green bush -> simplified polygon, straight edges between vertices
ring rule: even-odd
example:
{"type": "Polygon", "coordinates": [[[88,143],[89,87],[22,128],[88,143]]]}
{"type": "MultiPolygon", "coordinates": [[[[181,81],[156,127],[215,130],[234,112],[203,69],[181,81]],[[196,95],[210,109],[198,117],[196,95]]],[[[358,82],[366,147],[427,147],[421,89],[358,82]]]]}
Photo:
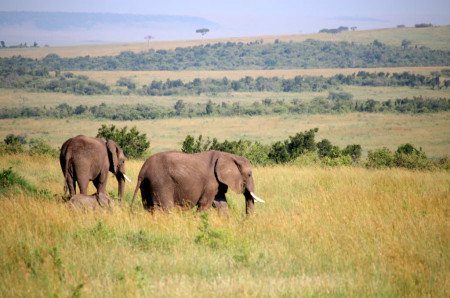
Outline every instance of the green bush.
{"type": "Polygon", "coordinates": [[[0,153],[7,154],[14,154],[23,153],[25,150],[24,143],[25,145],[25,137],[12,134],[10,134],[5,137],[4,141],[0,146],[0,153]]]}
{"type": "Polygon", "coordinates": [[[372,151],[371,149],[368,153],[368,156],[366,162],[366,166],[370,168],[382,168],[391,167],[394,165],[394,161],[393,154],[388,148],[384,147],[383,148],[377,149],[372,151]]]}
{"type": "Polygon", "coordinates": [[[56,149],[52,147],[48,144],[43,141],[45,140],[39,139],[31,139],[30,142],[29,154],[32,155],[49,155],[54,157],[58,157],[59,155],[59,150],[56,149]]]}
{"type": "Polygon", "coordinates": [[[353,161],[351,157],[347,155],[342,155],[337,157],[331,158],[333,157],[326,156],[320,160],[321,165],[324,166],[334,167],[339,166],[349,166],[353,165],[353,161]]]}
{"type": "Polygon", "coordinates": [[[103,124],[99,129],[96,137],[101,138],[108,140],[113,140],[118,146],[122,148],[127,158],[143,158],[146,151],[150,147],[150,143],[151,142],[147,141],[146,134],[140,134],[138,130],[134,126],[129,132],[127,126],[120,129],[113,125],[107,126],[103,124]]]}
{"type": "Polygon", "coordinates": [[[12,169],[12,166],[7,169],[2,169],[0,172],[0,195],[9,192],[23,192],[31,195],[35,197],[43,197],[48,199],[52,199],[52,194],[46,190],[39,189],[33,186],[21,176],[12,169]]]}

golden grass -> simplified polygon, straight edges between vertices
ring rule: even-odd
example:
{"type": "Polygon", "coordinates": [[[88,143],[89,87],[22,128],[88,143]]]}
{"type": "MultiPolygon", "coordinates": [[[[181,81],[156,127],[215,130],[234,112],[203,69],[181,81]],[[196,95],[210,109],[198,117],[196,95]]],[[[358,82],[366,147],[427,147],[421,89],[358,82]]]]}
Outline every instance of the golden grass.
{"type": "MultiPolygon", "coordinates": [[[[386,170],[369,170],[358,168],[343,168],[325,169],[275,166],[254,169],[257,194],[266,200],[266,205],[255,205],[256,214],[252,218],[244,219],[244,201],[241,195],[228,194],[231,210],[228,220],[217,216],[216,211],[210,212],[209,227],[219,235],[195,242],[203,222],[189,211],[150,215],[139,208],[134,216],[130,216],[127,204],[117,206],[113,213],[72,213],[61,202],[35,199],[15,193],[0,199],[0,296],[69,296],[79,294],[83,296],[160,296],[203,297],[220,295],[226,297],[275,296],[420,296],[449,297],[450,237],[449,203],[450,174],[446,172],[419,172],[396,169],[386,170]]],[[[56,159],[1,156],[0,169],[16,163],[15,169],[26,178],[35,177],[34,184],[44,183],[46,176],[34,173],[37,169],[45,169],[51,177],[59,177],[48,186],[55,193],[62,193],[62,176],[56,159]]],[[[142,161],[128,161],[126,167],[133,184],[127,185],[125,198],[129,201],[142,161]]],[[[115,190],[116,185],[111,179],[107,189],[115,190]]]]}
{"type": "Polygon", "coordinates": [[[85,75],[94,80],[111,85],[115,85],[118,80],[123,77],[130,78],[140,86],[149,83],[154,80],[158,80],[166,81],[167,79],[174,80],[181,79],[184,83],[192,81],[196,78],[205,79],[209,78],[216,79],[221,79],[225,77],[231,80],[238,80],[247,76],[255,78],[260,76],[265,77],[277,77],[287,79],[297,76],[317,76],[330,77],[339,74],[349,75],[363,71],[371,73],[385,72],[394,73],[410,72],[415,74],[428,75],[432,72],[439,72],[444,69],[448,69],[448,67],[432,66],[434,67],[401,67],[379,68],[343,68],[331,69],[285,69],[263,70],[232,70],[210,71],[203,70],[183,71],[71,71],[77,75],[85,75]]]}
{"type": "MultiPolygon", "coordinates": [[[[450,26],[443,26],[441,27],[423,28],[419,29],[413,28],[392,28],[368,30],[342,32],[338,34],[326,34],[322,33],[306,34],[264,36],[242,37],[235,37],[211,39],[207,39],[168,41],[154,41],[150,43],[150,48],[155,50],[164,49],[174,49],[178,47],[187,47],[208,44],[232,42],[241,42],[246,43],[263,40],[264,43],[272,43],[276,40],[284,42],[300,42],[310,39],[335,42],[343,41],[361,44],[367,44],[377,40],[386,44],[400,46],[403,39],[411,41],[413,45],[426,46],[435,49],[441,49],[448,50],[450,42],[450,26]]],[[[138,42],[134,43],[123,43],[86,45],[59,47],[23,48],[10,48],[0,49],[0,57],[10,57],[19,55],[29,58],[42,58],[50,54],[55,53],[62,57],[95,56],[108,56],[117,55],[124,51],[142,52],[149,49],[146,42],[138,42]]]]}
{"type": "Polygon", "coordinates": [[[245,139],[256,141],[266,144],[284,140],[297,133],[317,127],[319,131],[316,137],[316,142],[326,137],[334,144],[343,147],[349,144],[359,144],[363,147],[364,155],[369,150],[385,147],[396,150],[399,145],[409,142],[418,147],[422,147],[429,157],[439,157],[448,156],[450,144],[450,121],[449,112],[445,113],[415,115],[377,114],[357,113],[337,115],[307,115],[283,117],[240,117],[173,119],[167,119],[140,121],[92,121],[84,119],[43,119],[39,120],[29,119],[10,119],[0,120],[0,140],[4,139],[8,134],[12,133],[17,135],[24,134],[29,138],[42,138],[55,147],[61,146],[64,141],[71,137],[81,134],[95,136],[99,127],[103,124],[113,124],[119,127],[128,126],[128,128],[135,126],[142,133],[146,133],[148,138],[151,142],[151,153],[170,150],[180,150],[182,142],[188,134],[197,136],[201,134],[205,137],[216,137],[219,141],[245,139]]]}

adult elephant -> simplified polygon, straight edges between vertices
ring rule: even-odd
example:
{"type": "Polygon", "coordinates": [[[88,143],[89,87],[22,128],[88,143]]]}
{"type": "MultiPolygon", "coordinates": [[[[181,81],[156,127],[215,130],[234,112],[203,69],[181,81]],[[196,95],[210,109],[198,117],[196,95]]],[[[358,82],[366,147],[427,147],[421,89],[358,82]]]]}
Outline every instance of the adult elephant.
{"type": "Polygon", "coordinates": [[[156,207],[168,210],[176,206],[184,208],[191,208],[198,205],[198,212],[208,210],[213,204],[220,209],[227,208],[225,193],[229,186],[235,193],[243,193],[246,201],[246,214],[252,214],[254,209],[254,200],[264,202],[253,194],[255,187],[250,163],[246,158],[228,153],[216,151],[211,151],[193,154],[170,151],[156,154],[146,160],[140,171],[131,206],[131,213],[133,209],[133,205],[139,188],[144,208],[151,211],[156,207]]]}
{"type": "Polygon", "coordinates": [[[69,190],[71,196],[76,195],[76,181],[78,184],[81,194],[86,195],[89,181],[93,181],[94,186],[97,188],[97,193],[106,193],[106,187],[109,170],[116,176],[118,183],[118,187],[119,199],[122,200],[125,183],[125,179],[130,180],[125,174],[125,156],[122,149],[116,145],[114,141],[101,138],[93,138],[81,135],[68,139],[62,146],[60,154],[60,164],[65,180],[65,194],[69,190]]]}

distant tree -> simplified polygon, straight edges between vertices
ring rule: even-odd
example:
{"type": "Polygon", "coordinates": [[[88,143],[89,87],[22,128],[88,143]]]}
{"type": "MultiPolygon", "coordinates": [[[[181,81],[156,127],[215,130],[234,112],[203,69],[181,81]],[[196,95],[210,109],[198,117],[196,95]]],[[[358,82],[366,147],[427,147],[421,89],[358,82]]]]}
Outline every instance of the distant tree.
{"type": "Polygon", "coordinates": [[[200,28],[202,29],[198,29],[197,28],[196,33],[200,33],[202,35],[202,39],[204,35],[210,31],[209,29],[205,28],[200,28]]]}
{"type": "Polygon", "coordinates": [[[402,44],[403,49],[406,50],[411,43],[411,41],[405,40],[403,40],[401,46],[402,44]]]}
{"type": "Polygon", "coordinates": [[[4,41],[0,41],[1,47],[4,48],[6,47],[6,45],[4,41]]]}
{"type": "Polygon", "coordinates": [[[33,43],[33,47],[36,47],[34,48],[39,47],[37,42],[36,41],[33,43]]]}
{"type": "Polygon", "coordinates": [[[423,28],[432,27],[434,26],[430,23],[426,24],[427,23],[422,23],[420,24],[415,24],[415,28],[423,28]]]}
{"type": "Polygon", "coordinates": [[[397,28],[405,28],[406,26],[402,24],[401,25],[397,25],[397,28]]]}
{"type": "Polygon", "coordinates": [[[350,29],[353,31],[354,31],[358,28],[356,26],[352,26],[350,29]]]}
{"type": "Polygon", "coordinates": [[[153,36],[149,35],[148,35],[143,38],[146,40],[147,40],[148,48],[149,46],[149,44],[150,40],[154,38],[153,36]]]}
{"type": "Polygon", "coordinates": [[[174,106],[175,112],[176,110],[176,115],[179,116],[182,114],[185,109],[186,105],[183,101],[184,100],[178,100],[174,106]]]}
{"type": "Polygon", "coordinates": [[[377,40],[374,40],[373,45],[377,47],[381,47],[384,45],[382,43],[377,40]]]}

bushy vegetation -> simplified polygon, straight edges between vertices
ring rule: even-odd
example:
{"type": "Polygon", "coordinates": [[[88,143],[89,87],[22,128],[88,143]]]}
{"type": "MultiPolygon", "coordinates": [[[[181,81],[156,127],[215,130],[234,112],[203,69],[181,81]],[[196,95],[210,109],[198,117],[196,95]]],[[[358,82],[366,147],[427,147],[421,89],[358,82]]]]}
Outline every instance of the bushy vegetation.
{"type": "Polygon", "coordinates": [[[121,88],[111,86],[91,80],[85,75],[76,76],[70,72],[62,73],[58,70],[53,78],[46,69],[40,70],[30,70],[14,67],[0,70],[0,88],[12,88],[43,92],[58,92],[84,95],[105,94],[136,94],[148,96],[198,95],[203,94],[212,94],[228,92],[262,92],[266,91],[277,92],[318,92],[328,90],[332,91],[344,85],[359,86],[368,86],[377,87],[384,86],[429,87],[435,89],[448,88],[450,80],[441,80],[441,76],[447,72],[434,72],[429,76],[405,72],[401,73],[375,72],[360,71],[349,75],[338,74],[328,78],[321,76],[297,76],[291,79],[287,79],[276,77],[266,77],[260,76],[256,78],[249,76],[244,77],[238,80],[230,80],[226,77],[219,79],[203,79],[197,78],[187,83],[179,79],[162,81],[154,80],[140,87],[130,78],[122,77],[115,84],[121,88]],[[127,88],[124,92],[123,87],[127,88]]]}
{"type": "Polygon", "coordinates": [[[224,102],[217,104],[210,101],[206,103],[186,103],[180,98],[173,107],[165,107],[152,104],[122,105],[108,105],[104,103],[92,106],[80,105],[73,107],[65,103],[52,107],[32,107],[28,106],[0,109],[0,119],[23,118],[67,118],[74,117],[119,120],[120,121],[129,120],[158,119],[179,117],[186,118],[212,116],[244,116],[277,115],[326,114],[332,114],[358,112],[369,113],[407,113],[411,114],[444,112],[450,110],[450,99],[442,98],[438,99],[418,97],[382,101],[368,100],[349,100],[346,93],[336,92],[330,92],[329,98],[318,97],[310,101],[304,101],[296,99],[289,101],[267,98],[259,102],[255,102],[249,105],[242,105],[238,102],[231,104],[224,102]]]}
{"type": "Polygon", "coordinates": [[[384,168],[397,167],[411,169],[449,169],[450,164],[447,157],[437,160],[432,160],[428,159],[422,149],[416,149],[412,144],[408,143],[400,145],[394,154],[387,147],[368,152],[367,160],[361,160],[362,152],[362,147],[358,144],[351,144],[342,149],[325,139],[318,142],[315,141],[315,135],[319,130],[316,128],[304,132],[300,132],[293,136],[289,136],[286,140],[267,145],[247,140],[230,141],[226,140],[221,142],[216,138],[210,139],[209,137],[205,138],[201,135],[196,138],[190,135],[186,136],[185,140],[183,141],[181,151],[187,153],[196,153],[210,150],[214,150],[226,152],[246,157],[254,165],[292,164],[312,166],[310,165],[333,166],[352,166],[354,165],[365,166],[369,168],[384,168]]]}
{"type": "Polygon", "coordinates": [[[41,198],[52,199],[53,197],[49,191],[37,188],[32,185],[15,171],[14,171],[12,167],[7,168],[9,169],[2,169],[0,172],[0,197],[13,193],[20,193],[24,194],[29,195],[36,198],[41,198]]]}
{"type": "Polygon", "coordinates": [[[203,45],[172,50],[150,50],[139,53],[128,51],[116,56],[62,58],[55,54],[51,54],[42,59],[33,59],[17,56],[10,58],[0,58],[0,69],[16,66],[37,69],[45,67],[51,70],[193,70],[197,69],[214,70],[261,69],[324,68],[360,68],[375,67],[440,66],[449,65],[450,57],[450,51],[434,50],[424,47],[410,47],[406,49],[400,46],[390,46],[377,42],[370,44],[357,44],[346,42],[328,42],[312,40],[307,40],[303,42],[283,42],[264,44],[260,41],[251,42],[246,44],[229,42],[203,45]]]}
{"type": "Polygon", "coordinates": [[[6,88],[23,89],[31,91],[48,92],[55,92],[76,94],[83,95],[106,94],[110,93],[110,87],[102,83],[91,80],[86,76],[82,75],[76,76],[70,72],[62,74],[57,70],[55,76],[50,75],[49,71],[45,68],[33,70],[17,67],[0,68],[0,88],[6,88]]]}
{"type": "Polygon", "coordinates": [[[124,153],[127,158],[143,158],[147,151],[150,147],[150,143],[147,139],[146,133],[140,133],[136,127],[132,127],[129,131],[127,126],[122,127],[120,129],[114,125],[107,126],[103,124],[99,129],[96,137],[101,138],[108,140],[113,140],[119,147],[123,149],[124,153]]]}
{"type": "Polygon", "coordinates": [[[49,155],[55,157],[59,156],[59,150],[53,148],[49,145],[42,139],[34,139],[34,138],[27,140],[26,137],[27,136],[10,134],[5,137],[4,141],[0,143],[0,154],[10,154],[27,153],[31,155],[49,155]]]}

